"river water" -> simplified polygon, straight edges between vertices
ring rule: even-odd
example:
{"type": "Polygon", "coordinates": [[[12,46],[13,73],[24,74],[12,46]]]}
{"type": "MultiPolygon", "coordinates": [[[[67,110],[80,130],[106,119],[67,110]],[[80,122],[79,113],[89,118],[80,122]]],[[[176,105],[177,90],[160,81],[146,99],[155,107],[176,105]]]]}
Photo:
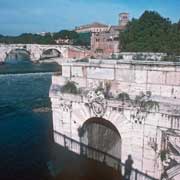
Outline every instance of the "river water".
{"type": "Polygon", "coordinates": [[[59,69],[58,64],[46,65],[29,65],[25,64],[23,65],[1,65],[0,70],[0,141],[0,179],[3,180],[15,179],[22,180],[42,180],[49,179],[49,172],[47,166],[47,162],[51,159],[52,135],[52,120],[51,111],[42,112],[43,108],[46,107],[46,109],[50,108],[50,102],[48,96],[51,81],[52,71],[58,71],[59,69]],[[41,111],[37,110],[41,107],[41,111]]]}

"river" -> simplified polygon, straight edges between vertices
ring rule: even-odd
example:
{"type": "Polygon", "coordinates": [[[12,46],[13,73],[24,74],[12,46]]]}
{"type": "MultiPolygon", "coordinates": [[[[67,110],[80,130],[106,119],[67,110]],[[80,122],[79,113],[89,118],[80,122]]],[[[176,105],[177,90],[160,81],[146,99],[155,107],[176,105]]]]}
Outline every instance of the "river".
{"type": "Polygon", "coordinates": [[[51,82],[52,71],[53,72],[59,71],[60,67],[56,64],[45,65],[33,64],[21,64],[13,65],[8,64],[0,66],[0,179],[5,180],[13,179],[24,180],[42,180],[49,179],[49,172],[47,167],[47,163],[51,158],[51,150],[53,142],[52,137],[52,118],[51,111],[39,112],[37,108],[45,108],[50,109],[50,103],[48,95],[51,82]]]}

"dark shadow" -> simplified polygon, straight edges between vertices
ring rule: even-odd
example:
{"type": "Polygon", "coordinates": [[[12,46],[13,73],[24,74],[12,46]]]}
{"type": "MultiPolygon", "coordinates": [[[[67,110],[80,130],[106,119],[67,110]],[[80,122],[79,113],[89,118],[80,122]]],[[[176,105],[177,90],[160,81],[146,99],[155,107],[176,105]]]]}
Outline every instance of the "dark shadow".
{"type": "Polygon", "coordinates": [[[130,180],[131,173],[132,169],[133,161],[131,155],[128,155],[128,158],[125,163],[125,167],[124,180],[130,180]]]}
{"type": "Polygon", "coordinates": [[[110,129],[118,134],[120,138],[121,138],[120,134],[116,127],[109,121],[103,118],[102,118],[95,117],[91,118],[85,121],[85,122],[82,127],[83,130],[85,130],[87,126],[93,123],[102,125],[110,129]]]}
{"type": "Polygon", "coordinates": [[[52,150],[53,156],[52,164],[53,166],[53,172],[55,171],[56,173],[53,180],[122,180],[122,176],[121,175],[118,171],[100,162],[94,160],[88,159],[87,158],[83,156],[79,156],[79,155],[68,150],[56,144],[54,144],[54,146],[52,150]]]}
{"type": "Polygon", "coordinates": [[[96,117],[94,117],[85,121],[85,122],[81,128],[79,128],[79,135],[81,139],[80,140],[82,143],[101,151],[112,155],[113,156],[119,159],[121,159],[121,143],[122,143],[120,134],[116,126],[114,125],[109,121],[105,119],[96,117]]]}
{"type": "Polygon", "coordinates": [[[41,60],[54,58],[61,57],[62,57],[62,53],[58,50],[53,48],[49,49],[48,49],[43,52],[40,58],[41,60]]]}

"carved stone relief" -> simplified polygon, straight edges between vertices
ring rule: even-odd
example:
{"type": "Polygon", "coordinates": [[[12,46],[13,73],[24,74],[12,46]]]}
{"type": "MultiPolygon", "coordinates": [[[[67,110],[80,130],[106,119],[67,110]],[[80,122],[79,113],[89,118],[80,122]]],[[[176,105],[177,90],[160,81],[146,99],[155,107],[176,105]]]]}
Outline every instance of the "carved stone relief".
{"type": "Polygon", "coordinates": [[[167,180],[171,179],[175,180],[179,180],[180,176],[180,132],[166,131],[162,133],[162,149],[160,154],[164,172],[163,171],[162,178],[163,180],[167,180]]]}
{"type": "Polygon", "coordinates": [[[94,91],[90,91],[87,96],[88,100],[89,108],[91,109],[95,116],[100,117],[104,116],[105,113],[107,108],[107,103],[105,99],[104,94],[100,91],[97,92],[97,93],[94,91]]]}

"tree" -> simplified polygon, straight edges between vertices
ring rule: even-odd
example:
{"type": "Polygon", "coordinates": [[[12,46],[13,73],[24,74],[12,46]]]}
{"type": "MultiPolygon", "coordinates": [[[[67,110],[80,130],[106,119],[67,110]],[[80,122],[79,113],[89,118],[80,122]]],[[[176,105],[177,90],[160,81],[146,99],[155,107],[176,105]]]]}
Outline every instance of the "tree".
{"type": "Polygon", "coordinates": [[[180,18],[177,24],[177,28],[179,32],[180,31],[180,18]]]}
{"type": "Polygon", "coordinates": [[[60,39],[58,38],[65,39],[72,39],[70,40],[78,38],[78,33],[77,33],[74,31],[64,30],[59,31],[58,33],[54,33],[54,39],[60,39]]]}
{"type": "Polygon", "coordinates": [[[175,54],[180,53],[180,30],[179,32],[180,25],[180,21],[176,24],[172,24],[170,20],[167,18],[163,18],[159,13],[152,11],[145,11],[139,19],[132,19],[132,21],[128,24],[127,28],[124,32],[120,33],[120,40],[122,45],[122,49],[123,51],[144,52],[164,52],[168,53],[172,52],[177,53],[175,54]]]}
{"type": "Polygon", "coordinates": [[[90,46],[90,40],[91,34],[89,33],[78,33],[74,31],[64,30],[63,30],[53,34],[49,33],[46,33],[45,36],[43,36],[36,34],[28,33],[24,33],[18,36],[6,36],[0,35],[0,43],[11,44],[56,44],[55,40],[59,39],[67,39],[71,40],[73,45],[88,46],[86,47],[90,46]]]}
{"type": "Polygon", "coordinates": [[[50,33],[48,33],[44,36],[39,35],[30,33],[24,33],[18,36],[5,36],[1,38],[0,39],[0,43],[4,43],[11,44],[15,43],[17,44],[21,43],[22,44],[37,44],[35,43],[40,44],[55,44],[55,42],[53,38],[50,33]]]}

